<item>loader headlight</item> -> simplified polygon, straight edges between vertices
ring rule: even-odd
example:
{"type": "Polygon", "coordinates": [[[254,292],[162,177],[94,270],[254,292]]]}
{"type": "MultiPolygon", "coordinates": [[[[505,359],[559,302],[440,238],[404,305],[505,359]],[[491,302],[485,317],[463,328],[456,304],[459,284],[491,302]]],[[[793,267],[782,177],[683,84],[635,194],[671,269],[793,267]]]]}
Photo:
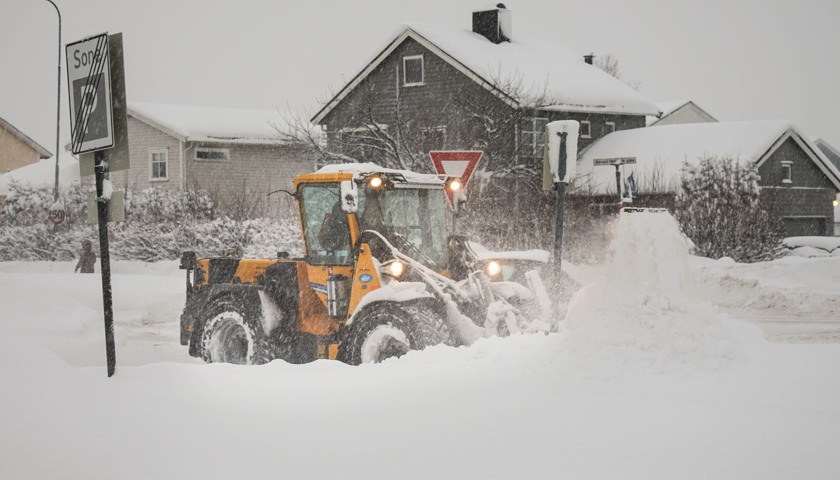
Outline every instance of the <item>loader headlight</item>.
{"type": "Polygon", "coordinates": [[[447,187],[450,191],[455,192],[460,190],[463,186],[462,181],[458,178],[452,178],[447,182],[447,187]]]}
{"type": "Polygon", "coordinates": [[[502,272],[502,268],[501,264],[497,261],[493,260],[487,264],[485,269],[488,276],[493,277],[497,276],[502,272]]]}
{"type": "Polygon", "coordinates": [[[392,260],[384,265],[384,273],[388,274],[388,275],[398,279],[404,274],[406,270],[406,266],[402,261],[398,260],[392,260]]]}
{"type": "Polygon", "coordinates": [[[371,188],[380,188],[383,184],[383,179],[378,176],[374,176],[369,179],[369,184],[371,188]]]}

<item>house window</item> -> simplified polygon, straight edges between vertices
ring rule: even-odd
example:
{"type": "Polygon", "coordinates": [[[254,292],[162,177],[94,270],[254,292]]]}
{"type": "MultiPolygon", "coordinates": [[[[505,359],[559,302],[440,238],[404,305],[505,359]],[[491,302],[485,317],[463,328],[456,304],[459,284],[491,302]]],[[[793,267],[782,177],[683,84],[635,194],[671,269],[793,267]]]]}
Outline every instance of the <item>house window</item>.
{"type": "Polygon", "coordinates": [[[605,122],[605,135],[611,133],[615,132],[616,128],[615,126],[615,122],[605,122]]]}
{"type": "Polygon", "coordinates": [[[445,127],[435,127],[431,128],[424,128],[422,131],[422,145],[421,147],[423,152],[428,152],[443,149],[445,144],[445,134],[446,132],[445,127]]]}
{"type": "Polygon", "coordinates": [[[579,136],[582,138],[591,138],[591,125],[590,121],[581,121],[580,123],[579,136]]]}
{"type": "Polygon", "coordinates": [[[424,85],[424,62],[423,55],[417,55],[415,56],[409,56],[403,57],[403,64],[404,86],[424,85]]]}
{"type": "Polygon", "coordinates": [[[534,117],[522,120],[520,131],[520,156],[523,163],[529,163],[536,166],[542,165],[544,152],[544,139],[545,129],[548,122],[547,118],[534,117]]]}
{"type": "Polygon", "coordinates": [[[782,183],[792,183],[792,161],[781,161],[782,175],[782,183]]]}
{"type": "Polygon", "coordinates": [[[221,148],[213,148],[197,147],[195,150],[195,160],[213,162],[225,162],[230,160],[229,150],[221,148]]]}
{"type": "Polygon", "coordinates": [[[168,171],[167,167],[168,161],[168,153],[166,149],[149,150],[150,168],[150,180],[164,180],[168,179],[168,171]]]}

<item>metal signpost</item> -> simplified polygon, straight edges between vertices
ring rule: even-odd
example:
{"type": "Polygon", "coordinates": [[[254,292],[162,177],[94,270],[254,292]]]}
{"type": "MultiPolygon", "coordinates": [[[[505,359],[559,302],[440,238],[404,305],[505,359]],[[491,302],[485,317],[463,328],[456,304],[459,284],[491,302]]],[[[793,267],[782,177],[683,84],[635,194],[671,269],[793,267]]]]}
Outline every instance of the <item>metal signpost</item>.
{"type": "MultiPolygon", "coordinates": [[[[94,169],[96,188],[96,206],[98,219],[107,363],[108,378],[114,374],[116,363],[108,234],[109,197],[104,197],[106,176],[108,169],[104,150],[113,147],[115,142],[111,62],[108,34],[101,34],[68,44],[66,51],[71,120],[71,151],[76,154],[94,152],[94,169]]],[[[124,103],[125,96],[124,91],[117,95],[124,103]]],[[[120,56],[119,61],[121,68],[122,60],[120,56]]],[[[121,35],[119,41],[121,51],[121,35]]]]}
{"type": "Polygon", "coordinates": [[[594,166],[614,166],[618,199],[618,204],[621,205],[622,201],[622,183],[620,167],[623,165],[636,164],[636,157],[618,157],[616,158],[595,159],[593,162],[594,166]]]}

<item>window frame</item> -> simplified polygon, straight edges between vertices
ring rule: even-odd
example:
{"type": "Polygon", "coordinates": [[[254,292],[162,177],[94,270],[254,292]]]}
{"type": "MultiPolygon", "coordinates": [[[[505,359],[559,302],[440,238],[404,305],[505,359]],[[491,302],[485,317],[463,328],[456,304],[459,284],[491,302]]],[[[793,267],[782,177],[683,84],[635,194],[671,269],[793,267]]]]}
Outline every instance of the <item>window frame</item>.
{"type": "Polygon", "coordinates": [[[193,159],[198,162],[221,163],[226,162],[230,162],[231,159],[230,154],[230,149],[226,148],[204,147],[200,147],[196,146],[194,150],[193,159]],[[198,158],[199,151],[206,152],[223,153],[225,158],[223,159],[214,159],[198,158]]]}
{"type": "Polygon", "coordinates": [[[168,155],[168,148],[154,148],[148,150],[149,166],[149,182],[164,182],[169,180],[168,155]],[[154,161],[155,156],[161,154],[164,156],[163,163],[166,175],[157,177],[155,175],[155,170],[154,166],[156,162],[154,161]]]}
{"type": "Polygon", "coordinates": [[[782,174],[782,178],[781,183],[786,184],[793,184],[792,175],[792,171],[793,161],[786,160],[782,160],[781,163],[782,174]]]}
{"type": "Polygon", "coordinates": [[[521,162],[524,159],[530,159],[536,162],[536,165],[542,165],[544,154],[545,156],[545,127],[551,120],[547,117],[532,116],[534,117],[525,117],[520,124],[518,143],[519,147],[519,157],[521,162]],[[542,148],[543,150],[541,155],[537,155],[536,151],[537,147],[536,137],[537,131],[535,126],[537,121],[545,121],[541,132],[543,136],[542,148]],[[527,151],[524,148],[524,133],[530,132],[532,136],[532,140],[527,151]],[[530,130],[525,131],[522,127],[523,122],[529,122],[530,130]]]}
{"type": "Polygon", "coordinates": [[[605,124],[606,134],[614,133],[616,130],[616,123],[611,121],[606,121],[605,124]]]}
{"type": "Polygon", "coordinates": [[[592,132],[591,121],[586,120],[582,120],[581,122],[580,120],[580,138],[592,138],[592,132]],[[586,126],[587,133],[585,135],[583,132],[583,128],[585,124],[586,126]]]}
{"type": "Polygon", "coordinates": [[[425,85],[425,63],[423,53],[418,55],[408,55],[402,57],[403,75],[403,86],[406,87],[417,86],[421,86],[425,85]],[[411,61],[414,60],[420,60],[420,82],[409,82],[407,76],[408,68],[407,70],[406,65],[407,61],[411,61]]]}

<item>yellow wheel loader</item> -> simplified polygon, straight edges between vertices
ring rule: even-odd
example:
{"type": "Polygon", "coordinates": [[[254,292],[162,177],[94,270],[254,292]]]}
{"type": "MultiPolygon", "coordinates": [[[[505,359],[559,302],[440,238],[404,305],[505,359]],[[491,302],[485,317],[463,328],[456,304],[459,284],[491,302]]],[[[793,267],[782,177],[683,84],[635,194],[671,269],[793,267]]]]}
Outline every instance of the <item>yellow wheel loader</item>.
{"type": "Polygon", "coordinates": [[[300,175],[294,181],[293,195],[297,202],[304,249],[304,258],[290,258],[284,253],[273,259],[199,258],[192,252],[183,253],[180,268],[187,270],[187,300],[181,319],[181,343],[189,346],[189,353],[208,362],[256,364],[278,359],[300,364],[318,359],[336,359],[351,364],[372,363],[438,344],[464,345],[486,336],[550,329],[550,304],[537,271],[528,272],[526,283],[495,281],[486,274],[466,238],[447,235],[447,204],[443,189],[459,187],[459,179],[382,168],[369,163],[327,166],[314,173],[300,175]]]}

